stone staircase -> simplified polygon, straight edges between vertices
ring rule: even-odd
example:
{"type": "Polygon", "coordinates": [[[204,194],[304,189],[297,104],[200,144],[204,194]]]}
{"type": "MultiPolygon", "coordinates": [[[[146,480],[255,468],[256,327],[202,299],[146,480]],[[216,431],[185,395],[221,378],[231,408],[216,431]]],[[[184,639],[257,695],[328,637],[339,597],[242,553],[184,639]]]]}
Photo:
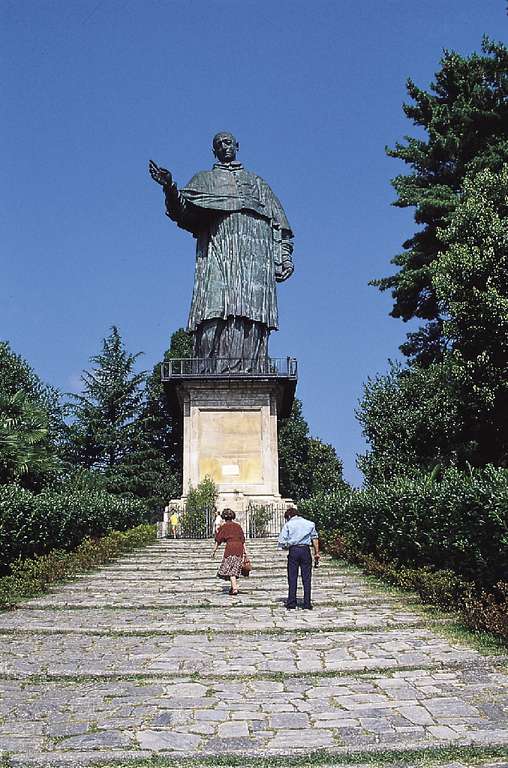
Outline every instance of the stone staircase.
{"type": "Polygon", "coordinates": [[[440,634],[407,599],[391,595],[372,585],[359,571],[324,558],[313,579],[313,611],[286,611],[285,553],[277,552],[274,541],[258,540],[248,545],[254,568],[250,578],[241,580],[239,597],[228,596],[228,585],[214,576],[220,559],[211,560],[212,541],[164,540],[122,558],[92,574],[84,574],[9,613],[0,614],[0,751],[8,752],[11,765],[45,764],[74,766],[140,760],[157,755],[177,764],[183,758],[199,760],[219,755],[244,755],[244,765],[255,764],[259,756],[281,758],[320,750],[321,763],[359,764],[370,751],[379,756],[418,749],[431,754],[437,747],[473,745],[481,758],[484,748],[508,746],[508,670],[506,658],[483,655],[440,634]]]}

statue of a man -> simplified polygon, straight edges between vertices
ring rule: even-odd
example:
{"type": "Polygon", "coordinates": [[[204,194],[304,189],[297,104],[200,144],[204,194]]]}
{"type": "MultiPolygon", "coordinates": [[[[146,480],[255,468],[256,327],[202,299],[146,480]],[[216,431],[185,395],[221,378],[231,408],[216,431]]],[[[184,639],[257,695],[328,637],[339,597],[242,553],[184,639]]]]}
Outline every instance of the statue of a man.
{"type": "Polygon", "coordinates": [[[182,228],[191,232],[197,240],[194,288],[187,328],[194,336],[194,356],[198,358],[226,358],[231,361],[215,368],[246,370],[261,367],[267,361],[269,333],[278,328],[276,283],[286,280],[293,273],[292,242],[293,234],[281,204],[265,181],[247,170],[236,160],[239,144],[231,133],[222,132],[213,138],[213,152],[217,160],[212,170],[197,173],[184,188],[178,189],[169,171],[150,161],[149,170],[152,177],[164,190],[167,215],[182,228]]]}

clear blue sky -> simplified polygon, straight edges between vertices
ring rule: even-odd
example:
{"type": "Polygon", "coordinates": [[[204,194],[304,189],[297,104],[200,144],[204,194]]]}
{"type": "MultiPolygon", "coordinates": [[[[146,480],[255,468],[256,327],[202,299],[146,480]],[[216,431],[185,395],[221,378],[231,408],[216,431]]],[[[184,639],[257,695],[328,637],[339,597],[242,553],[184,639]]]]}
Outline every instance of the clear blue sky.
{"type": "Polygon", "coordinates": [[[402,169],[398,162],[386,157],[383,149],[413,130],[401,111],[407,75],[426,88],[436,70],[444,46],[466,54],[479,49],[483,32],[499,40],[506,36],[506,2],[497,0],[215,0],[0,0],[2,90],[1,161],[3,171],[0,216],[2,251],[0,290],[0,336],[31,363],[42,378],[65,391],[78,390],[80,373],[113,323],[118,326],[130,351],[144,350],[143,367],[151,368],[168,346],[170,333],[186,323],[193,280],[194,242],[163,215],[162,195],[146,172],[149,157],[171,169],[180,185],[213,162],[209,144],[215,131],[227,129],[239,136],[241,162],[267,180],[283,202],[295,233],[295,276],[279,288],[281,329],[271,340],[271,356],[296,356],[300,365],[299,392],[312,433],[334,444],[344,462],[347,479],[360,482],[354,455],[365,448],[353,413],[365,378],[385,370],[388,357],[396,358],[407,327],[388,316],[391,299],[367,285],[369,279],[391,273],[390,260],[413,230],[412,214],[389,206],[394,196],[388,180],[402,169]]]}

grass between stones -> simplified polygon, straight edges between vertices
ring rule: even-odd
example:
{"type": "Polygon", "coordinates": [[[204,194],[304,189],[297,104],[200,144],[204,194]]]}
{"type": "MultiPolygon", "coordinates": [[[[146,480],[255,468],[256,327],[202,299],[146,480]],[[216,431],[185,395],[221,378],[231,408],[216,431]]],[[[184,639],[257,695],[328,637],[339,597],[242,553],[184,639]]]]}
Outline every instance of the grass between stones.
{"type": "MultiPolygon", "coordinates": [[[[489,766],[496,762],[508,760],[508,747],[487,747],[458,746],[454,747],[423,747],[415,749],[403,749],[364,751],[348,751],[332,754],[323,749],[303,754],[284,755],[269,757],[263,756],[255,757],[240,754],[228,756],[215,755],[198,758],[180,758],[176,756],[154,756],[147,758],[134,758],[98,761],[93,762],[94,768],[289,768],[313,768],[320,766],[331,768],[342,766],[368,766],[372,768],[415,766],[419,768],[436,768],[440,766],[453,766],[457,768],[457,764],[471,766],[478,766],[489,762],[489,766]]],[[[12,761],[7,753],[0,761],[0,768],[30,768],[41,763],[12,761]]],[[[59,759],[53,762],[44,762],[46,768],[61,765],[59,759]]],[[[80,768],[79,755],[76,755],[72,768],[80,768]]]]}
{"type": "MultiPolygon", "coordinates": [[[[419,671],[457,671],[470,669],[473,662],[452,661],[413,665],[383,666],[372,666],[361,669],[339,670],[316,670],[312,672],[295,671],[291,672],[262,672],[245,674],[233,673],[229,675],[219,674],[207,675],[202,673],[176,672],[166,673],[162,672],[116,673],[79,674],[73,675],[44,673],[19,677],[9,674],[0,674],[0,681],[19,681],[23,687],[45,683],[73,683],[84,684],[96,682],[134,682],[147,683],[160,682],[164,683],[175,680],[189,682],[207,682],[211,687],[215,683],[232,682],[245,682],[263,680],[278,682],[284,682],[290,679],[298,679],[310,685],[317,684],[323,680],[339,678],[351,678],[374,679],[379,677],[392,678],[397,675],[419,671]]],[[[502,656],[497,665],[495,660],[489,660],[489,667],[503,667],[507,660],[502,656]]],[[[474,663],[475,670],[481,667],[477,659],[474,663]]]]}

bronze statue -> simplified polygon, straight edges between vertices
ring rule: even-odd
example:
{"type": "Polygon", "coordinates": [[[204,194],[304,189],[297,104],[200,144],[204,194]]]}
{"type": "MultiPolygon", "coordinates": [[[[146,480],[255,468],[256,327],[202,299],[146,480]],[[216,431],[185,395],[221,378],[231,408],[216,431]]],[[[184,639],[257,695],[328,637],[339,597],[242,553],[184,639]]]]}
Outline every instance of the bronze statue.
{"type": "Polygon", "coordinates": [[[222,132],[213,138],[213,152],[217,160],[212,170],[197,173],[183,189],[178,189],[169,171],[150,161],[149,172],[153,179],[162,186],[165,194],[166,214],[182,228],[191,232],[197,240],[195,278],[188,327],[194,338],[194,356],[198,358],[227,358],[227,369],[247,370],[260,367],[267,362],[269,333],[278,328],[278,315],[275,283],[285,281],[293,273],[292,244],[293,234],[281,204],[265,181],[247,170],[236,160],[239,144],[231,133],[222,132]]]}

